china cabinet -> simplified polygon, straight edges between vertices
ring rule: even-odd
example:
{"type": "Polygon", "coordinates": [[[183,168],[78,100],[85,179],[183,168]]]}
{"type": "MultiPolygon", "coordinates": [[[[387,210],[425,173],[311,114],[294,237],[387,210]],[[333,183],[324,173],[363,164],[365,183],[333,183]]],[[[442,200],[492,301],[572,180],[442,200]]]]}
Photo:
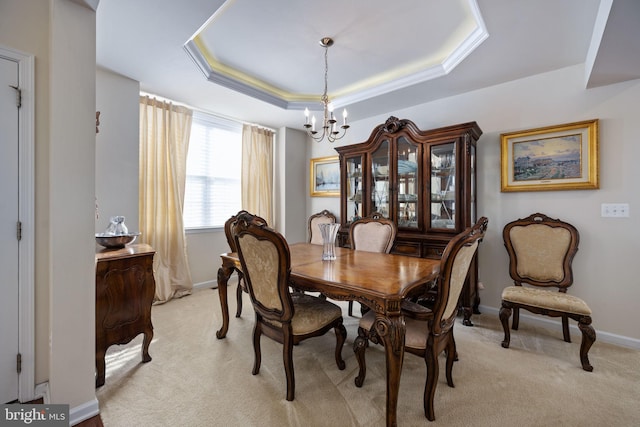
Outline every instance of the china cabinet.
{"type": "MultiPolygon", "coordinates": [[[[399,230],[391,253],[430,258],[440,258],[449,240],[476,221],[476,143],[482,132],[475,122],[422,131],[412,121],[391,116],[386,122],[375,127],[368,139],[361,143],[336,148],[340,158],[341,178],[341,225],[338,241],[341,246],[349,247],[348,232],[351,222],[376,212],[394,221],[399,230]]],[[[471,326],[471,313],[477,312],[479,301],[477,289],[477,264],[474,260],[460,303],[464,313],[464,324],[471,326]]]]}

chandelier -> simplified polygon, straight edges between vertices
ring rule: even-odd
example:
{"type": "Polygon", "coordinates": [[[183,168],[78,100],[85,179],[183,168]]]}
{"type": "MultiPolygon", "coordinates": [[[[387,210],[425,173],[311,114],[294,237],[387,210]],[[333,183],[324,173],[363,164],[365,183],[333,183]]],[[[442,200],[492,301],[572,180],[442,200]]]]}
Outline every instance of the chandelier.
{"type": "Polygon", "coordinates": [[[347,123],[347,112],[345,108],[343,111],[343,122],[340,128],[342,132],[338,129],[337,121],[334,115],[333,106],[329,100],[327,93],[328,79],[328,48],[334,44],[333,38],[327,37],[323,37],[319,42],[321,46],[325,48],[325,52],[324,56],[325,62],[324,85],[324,91],[321,100],[323,107],[322,133],[316,130],[316,120],[315,116],[309,117],[309,110],[305,107],[305,122],[304,126],[309,136],[314,140],[318,142],[322,141],[326,137],[331,143],[344,137],[349,126],[347,123]]]}

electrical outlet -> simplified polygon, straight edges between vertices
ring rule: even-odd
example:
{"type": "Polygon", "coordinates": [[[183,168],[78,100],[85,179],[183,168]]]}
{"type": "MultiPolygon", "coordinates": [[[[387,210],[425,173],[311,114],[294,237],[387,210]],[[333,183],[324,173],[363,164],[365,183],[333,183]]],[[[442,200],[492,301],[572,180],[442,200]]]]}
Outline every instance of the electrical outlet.
{"type": "Polygon", "coordinates": [[[615,218],[629,217],[629,203],[602,203],[601,206],[601,217],[617,217],[615,218]]]}

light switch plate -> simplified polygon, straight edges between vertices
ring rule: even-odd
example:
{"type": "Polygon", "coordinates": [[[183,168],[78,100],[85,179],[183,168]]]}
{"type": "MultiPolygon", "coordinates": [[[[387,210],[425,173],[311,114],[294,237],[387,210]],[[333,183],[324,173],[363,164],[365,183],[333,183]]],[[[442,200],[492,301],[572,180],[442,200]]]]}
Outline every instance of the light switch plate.
{"type": "Polygon", "coordinates": [[[601,203],[601,217],[615,217],[620,218],[625,217],[629,217],[629,203],[601,203]]]}

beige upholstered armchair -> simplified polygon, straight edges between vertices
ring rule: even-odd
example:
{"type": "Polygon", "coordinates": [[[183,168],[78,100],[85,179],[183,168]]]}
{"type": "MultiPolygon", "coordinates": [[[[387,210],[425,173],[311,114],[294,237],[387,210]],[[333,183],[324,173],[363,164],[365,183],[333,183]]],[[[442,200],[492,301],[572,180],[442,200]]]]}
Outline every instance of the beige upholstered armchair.
{"type": "MultiPolygon", "coordinates": [[[[374,212],[368,217],[362,218],[353,222],[350,227],[349,232],[349,239],[353,250],[384,253],[389,253],[394,243],[395,237],[397,233],[397,226],[392,220],[385,218],[378,212],[374,212]]],[[[353,301],[349,301],[348,312],[349,317],[353,315],[353,301]]]]}
{"type": "Polygon", "coordinates": [[[290,401],[294,399],[295,391],[295,381],[293,359],[293,346],[308,338],[322,335],[334,328],[336,337],[335,360],[339,369],[343,370],[346,366],[341,354],[346,337],[341,308],[325,299],[300,293],[292,294],[289,287],[291,267],[289,247],[283,236],[263,223],[256,223],[252,215],[245,213],[238,216],[234,229],[234,236],[246,285],[255,311],[255,325],[253,334],[254,358],[253,376],[259,373],[261,361],[260,339],[263,334],[284,345],[283,357],[287,386],[286,399],[290,401]]]}
{"type": "MultiPolygon", "coordinates": [[[[438,290],[432,310],[408,301],[403,302],[402,310],[406,326],[405,351],[423,358],[427,368],[427,374],[423,400],[425,417],[432,422],[435,418],[434,411],[434,397],[438,381],[439,369],[438,355],[446,351],[446,378],[449,386],[454,387],[452,376],[453,362],[458,359],[453,332],[455,320],[458,310],[458,301],[472,261],[485,234],[489,220],[483,216],[474,226],[470,227],[450,240],[443,253],[440,264],[440,273],[436,281],[438,290]]],[[[359,373],[355,380],[356,387],[362,387],[366,374],[365,353],[369,340],[375,343],[384,344],[378,336],[377,327],[385,328],[384,324],[377,325],[374,311],[368,311],[360,321],[357,337],[354,342],[354,350],[359,366],[359,373]]]]}
{"type": "MultiPolygon", "coordinates": [[[[231,252],[237,252],[237,247],[233,235],[233,227],[235,226],[238,216],[242,214],[248,214],[247,210],[241,210],[235,215],[234,215],[227,220],[224,225],[225,236],[231,252]]],[[[238,280],[238,286],[236,290],[236,297],[237,303],[236,318],[240,317],[242,312],[242,291],[247,292],[247,291],[242,272],[237,270],[238,280]]],[[[254,216],[254,221],[260,222],[266,224],[266,220],[258,216],[254,216]]]]}
{"type": "Polygon", "coordinates": [[[320,212],[310,216],[308,222],[308,234],[309,238],[308,242],[312,244],[323,245],[323,240],[318,225],[325,223],[336,223],[336,216],[329,211],[325,209],[320,212]]]}
{"type": "Polygon", "coordinates": [[[511,222],[504,227],[503,234],[504,243],[510,258],[510,275],[515,284],[504,289],[502,295],[502,305],[499,315],[504,331],[503,347],[508,348],[510,343],[509,318],[513,312],[512,330],[517,330],[519,326],[519,309],[523,308],[533,313],[562,318],[564,341],[570,342],[568,318],[575,319],[582,334],[582,341],[580,349],[580,357],[583,369],[587,371],[593,371],[588,359],[588,352],[596,337],[595,331],[591,324],[591,310],[583,299],[567,294],[567,290],[573,283],[572,261],[578,249],[579,234],[576,228],[570,224],[540,213],[536,213],[528,217],[511,222]]]}

